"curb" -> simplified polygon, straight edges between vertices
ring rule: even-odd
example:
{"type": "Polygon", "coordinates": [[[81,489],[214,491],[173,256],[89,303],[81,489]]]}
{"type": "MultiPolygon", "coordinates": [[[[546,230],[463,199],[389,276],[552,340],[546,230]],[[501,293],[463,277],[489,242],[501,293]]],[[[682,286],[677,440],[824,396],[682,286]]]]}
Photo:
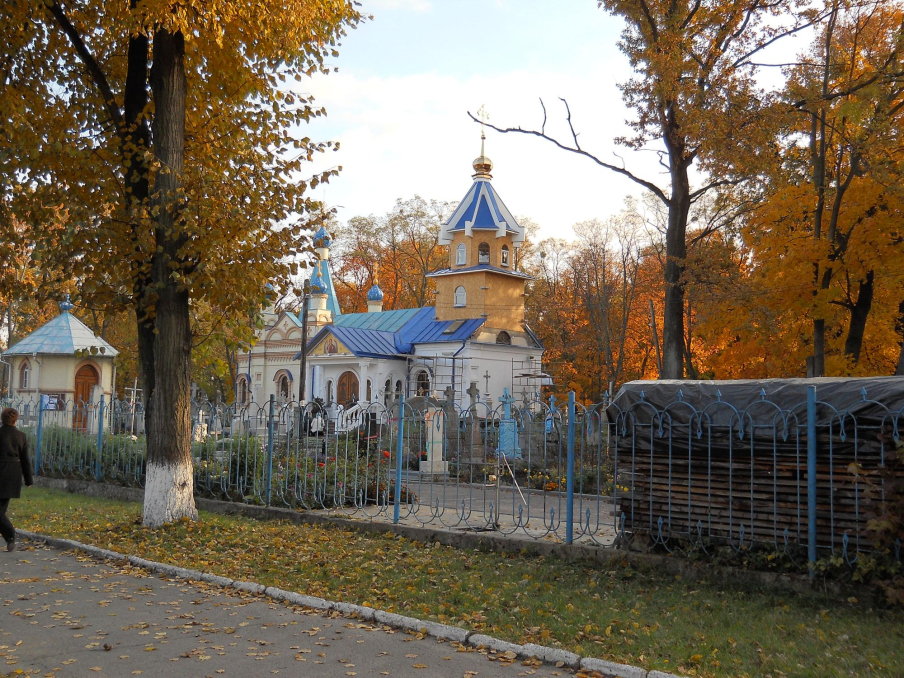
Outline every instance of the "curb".
{"type": "Polygon", "coordinates": [[[546,663],[598,673],[604,678],[682,678],[674,674],[616,663],[596,658],[582,657],[566,650],[530,643],[519,645],[457,627],[409,617],[348,603],[336,602],[247,581],[242,581],[126,555],[73,540],[47,536],[23,530],[16,529],[17,536],[63,550],[77,550],[99,559],[121,562],[169,577],[193,581],[200,581],[225,588],[230,588],[322,612],[334,611],[345,616],[356,616],[361,619],[392,627],[499,653],[511,653],[523,659],[538,659],[546,663]]]}

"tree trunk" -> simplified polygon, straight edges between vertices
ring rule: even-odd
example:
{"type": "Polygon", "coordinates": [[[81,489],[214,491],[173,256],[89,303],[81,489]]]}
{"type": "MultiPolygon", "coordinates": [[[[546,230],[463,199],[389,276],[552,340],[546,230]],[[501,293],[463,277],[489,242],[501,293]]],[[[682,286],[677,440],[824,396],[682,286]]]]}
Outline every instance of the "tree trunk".
{"type": "Polygon", "coordinates": [[[193,476],[190,439],[190,375],[191,333],[189,309],[189,292],[177,275],[183,264],[180,250],[185,241],[179,229],[180,193],[184,154],[186,81],[184,67],[184,39],[182,34],[160,29],[155,32],[153,44],[153,63],[150,80],[154,97],[155,113],[153,126],[155,155],[161,166],[156,177],[154,203],[157,210],[155,237],[157,252],[151,273],[156,295],[154,302],[156,333],[153,346],[153,389],[149,395],[151,407],[147,431],[148,448],[144,511],[144,525],[154,527],[183,518],[198,519],[193,494],[193,476]]]}
{"type": "Polygon", "coordinates": [[[687,223],[690,206],[690,189],[687,171],[687,163],[680,148],[675,148],[666,141],[670,149],[672,190],[668,213],[668,223],[666,235],[666,259],[664,276],[665,286],[665,300],[663,318],[663,350],[661,379],[680,379],[684,378],[685,352],[684,305],[684,283],[683,276],[686,265],[686,235],[687,223]]]}
{"type": "Polygon", "coordinates": [[[844,350],[846,355],[851,357],[855,366],[859,361],[867,320],[873,300],[874,288],[874,272],[869,270],[865,279],[860,281],[857,300],[850,308],[850,322],[844,350]]]}
{"type": "Polygon", "coordinates": [[[896,328],[901,339],[899,359],[895,374],[898,376],[904,376],[904,300],[902,300],[899,306],[899,315],[896,324],[896,328]]]}

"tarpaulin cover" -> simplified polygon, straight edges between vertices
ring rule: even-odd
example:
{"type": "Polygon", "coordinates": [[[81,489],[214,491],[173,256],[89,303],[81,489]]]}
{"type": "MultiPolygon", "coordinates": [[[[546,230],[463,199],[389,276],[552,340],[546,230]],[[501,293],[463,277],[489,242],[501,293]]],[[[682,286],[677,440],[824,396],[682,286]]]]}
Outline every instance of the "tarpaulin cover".
{"type": "Polygon", "coordinates": [[[802,422],[806,414],[807,388],[815,385],[818,404],[817,413],[819,422],[827,422],[836,416],[833,409],[854,416],[861,424],[868,420],[877,423],[891,414],[892,418],[904,408],[904,377],[873,377],[869,378],[830,378],[704,381],[677,380],[635,381],[624,384],[616,395],[607,411],[609,421],[614,423],[620,411],[653,412],[649,407],[637,406],[643,401],[659,412],[667,408],[672,425],[687,425],[696,412],[705,410],[714,424],[727,424],[732,415],[731,408],[714,404],[719,400],[742,412],[746,410],[755,421],[771,418],[770,411],[777,411],[768,402],[784,411],[792,411],[802,422]]]}

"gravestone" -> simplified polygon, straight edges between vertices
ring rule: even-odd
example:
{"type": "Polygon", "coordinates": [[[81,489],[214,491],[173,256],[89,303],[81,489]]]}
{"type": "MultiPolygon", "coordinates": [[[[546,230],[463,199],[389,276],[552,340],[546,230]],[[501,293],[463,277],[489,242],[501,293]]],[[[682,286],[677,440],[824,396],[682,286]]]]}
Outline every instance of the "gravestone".
{"type": "Polygon", "coordinates": [[[508,458],[518,459],[522,459],[522,452],[519,443],[517,423],[512,416],[511,404],[515,401],[506,387],[502,398],[500,399],[503,404],[503,417],[499,425],[499,438],[498,453],[508,458]]]}
{"type": "Polygon", "coordinates": [[[465,438],[465,443],[468,448],[463,456],[467,457],[469,461],[480,463],[485,462],[486,456],[486,451],[482,434],[481,433],[481,423],[478,417],[480,393],[476,382],[472,381],[469,388],[466,392],[470,398],[469,408],[470,416],[468,422],[469,426],[465,438]]]}
{"type": "Polygon", "coordinates": [[[448,462],[444,460],[445,415],[444,410],[438,407],[439,402],[435,398],[431,398],[424,415],[424,423],[426,431],[426,449],[427,459],[419,461],[419,473],[431,475],[446,475],[448,471],[448,462]]]}

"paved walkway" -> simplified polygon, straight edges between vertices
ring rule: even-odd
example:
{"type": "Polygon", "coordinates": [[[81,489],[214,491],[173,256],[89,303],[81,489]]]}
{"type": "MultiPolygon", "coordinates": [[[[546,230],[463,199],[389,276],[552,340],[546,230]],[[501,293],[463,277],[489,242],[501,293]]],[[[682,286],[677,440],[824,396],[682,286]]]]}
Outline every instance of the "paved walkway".
{"type": "Polygon", "coordinates": [[[119,678],[135,675],[195,678],[229,676],[245,678],[274,675],[331,677],[360,676],[391,676],[401,678],[552,676],[572,674],[571,670],[506,660],[503,656],[428,637],[422,638],[377,624],[287,606],[268,599],[202,583],[169,580],[127,565],[118,565],[26,542],[15,553],[0,552],[0,675],[46,676],[105,676],[119,678]]]}

